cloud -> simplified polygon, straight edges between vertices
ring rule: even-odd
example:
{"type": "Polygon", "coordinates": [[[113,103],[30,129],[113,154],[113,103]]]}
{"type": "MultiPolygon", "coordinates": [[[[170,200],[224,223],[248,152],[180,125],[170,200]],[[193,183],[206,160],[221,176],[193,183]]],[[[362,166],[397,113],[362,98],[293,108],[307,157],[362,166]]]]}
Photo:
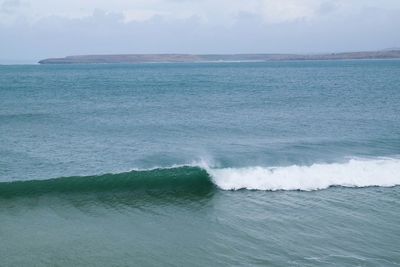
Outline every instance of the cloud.
{"type": "MultiPolygon", "coordinates": [[[[366,7],[370,7],[383,8],[388,10],[400,8],[400,2],[397,0],[384,0],[380,1],[366,0],[248,0],[204,0],[200,1],[188,0],[115,0],[111,1],[107,0],[86,1],[76,0],[23,0],[25,5],[29,5],[29,9],[26,8],[14,14],[14,19],[25,18],[27,21],[34,22],[40,19],[51,16],[58,16],[66,18],[83,18],[91,15],[95,9],[103,10],[110,13],[121,13],[124,17],[124,22],[149,20],[156,16],[161,16],[169,20],[190,18],[195,16],[201,19],[203,23],[223,25],[232,25],[240,14],[244,13],[256,15],[263,18],[263,23],[272,24],[302,20],[312,20],[322,15],[326,15],[338,10],[342,13],[354,13],[366,7]]],[[[17,5],[21,5],[20,0],[4,0],[2,5],[8,10],[13,9],[17,5]]],[[[3,19],[0,15],[0,25],[3,19]]]]}
{"type": "Polygon", "coordinates": [[[264,0],[262,2],[262,6],[261,10],[264,12],[262,14],[266,22],[271,23],[279,23],[297,20],[303,20],[308,19],[314,16],[317,9],[319,5],[317,1],[304,1],[288,0],[280,1],[268,0],[264,0]]]}
{"type": "Polygon", "coordinates": [[[6,0],[1,4],[0,9],[0,13],[13,13],[20,5],[21,7],[22,2],[19,0],[6,0]]]}
{"type": "Polygon", "coordinates": [[[338,7],[337,3],[330,1],[326,1],[321,3],[320,4],[318,9],[318,13],[322,15],[325,15],[330,13],[336,10],[338,7]]]}

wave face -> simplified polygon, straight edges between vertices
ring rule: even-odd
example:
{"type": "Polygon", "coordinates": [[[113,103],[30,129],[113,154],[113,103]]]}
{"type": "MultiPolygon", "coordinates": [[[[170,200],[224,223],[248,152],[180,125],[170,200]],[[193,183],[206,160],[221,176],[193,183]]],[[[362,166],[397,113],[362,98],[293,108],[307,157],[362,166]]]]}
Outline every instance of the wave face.
{"type": "Polygon", "coordinates": [[[368,160],[352,159],[345,163],[321,164],[314,164],[310,166],[299,166],[295,165],[286,167],[253,167],[239,168],[209,169],[207,170],[212,177],[214,183],[220,188],[224,190],[237,190],[241,189],[258,190],[268,190],[272,191],[281,190],[300,190],[307,191],[325,189],[333,186],[352,187],[360,187],[377,186],[388,187],[400,185],[400,159],[386,158],[380,159],[372,159],[368,160]]]}
{"type": "Polygon", "coordinates": [[[131,192],[138,195],[143,194],[153,194],[157,195],[170,194],[174,195],[185,194],[197,194],[201,195],[210,191],[215,187],[206,171],[200,168],[187,166],[183,167],[137,171],[115,174],[106,174],[97,176],[71,177],[66,177],[44,180],[35,180],[6,182],[0,183],[0,197],[7,198],[21,196],[36,196],[38,195],[63,193],[67,194],[76,193],[121,192],[131,192]]]}

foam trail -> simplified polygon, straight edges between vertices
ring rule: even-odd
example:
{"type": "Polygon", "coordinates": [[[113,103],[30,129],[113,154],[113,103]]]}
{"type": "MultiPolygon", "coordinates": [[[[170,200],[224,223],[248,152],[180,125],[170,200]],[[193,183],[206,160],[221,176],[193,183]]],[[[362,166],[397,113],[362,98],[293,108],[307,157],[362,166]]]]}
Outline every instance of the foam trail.
{"type": "Polygon", "coordinates": [[[310,166],[299,166],[295,165],[286,167],[256,167],[216,169],[206,168],[216,186],[224,190],[236,190],[240,189],[259,190],[268,190],[272,191],[279,190],[301,190],[308,191],[328,188],[332,186],[355,187],[360,187],[377,186],[388,187],[400,185],[400,159],[389,158],[369,159],[371,160],[352,159],[345,163],[321,164],[314,164],[310,166]]]}

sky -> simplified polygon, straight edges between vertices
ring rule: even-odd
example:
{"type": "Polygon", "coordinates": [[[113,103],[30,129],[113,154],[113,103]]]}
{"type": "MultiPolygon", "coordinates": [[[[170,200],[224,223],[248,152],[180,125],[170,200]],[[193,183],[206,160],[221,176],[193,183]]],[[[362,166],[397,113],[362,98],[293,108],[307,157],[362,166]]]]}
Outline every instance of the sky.
{"type": "Polygon", "coordinates": [[[89,0],[0,0],[0,62],[35,62],[43,58],[87,54],[186,53],[200,54],[231,53],[315,53],[376,50],[395,47],[400,47],[400,0],[224,0],[89,0]]]}

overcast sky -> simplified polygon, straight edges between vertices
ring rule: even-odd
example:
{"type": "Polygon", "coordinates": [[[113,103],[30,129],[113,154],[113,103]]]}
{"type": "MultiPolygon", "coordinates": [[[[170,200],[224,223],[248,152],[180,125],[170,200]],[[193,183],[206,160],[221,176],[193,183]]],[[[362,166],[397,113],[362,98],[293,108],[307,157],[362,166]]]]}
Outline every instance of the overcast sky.
{"type": "Polygon", "coordinates": [[[311,53],[383,49],[400,46],[400,0],[214,0],[75,0],[0,0],[0,62],[34,62],[42,58],[81,54],[150,53],[311,53]]]}

